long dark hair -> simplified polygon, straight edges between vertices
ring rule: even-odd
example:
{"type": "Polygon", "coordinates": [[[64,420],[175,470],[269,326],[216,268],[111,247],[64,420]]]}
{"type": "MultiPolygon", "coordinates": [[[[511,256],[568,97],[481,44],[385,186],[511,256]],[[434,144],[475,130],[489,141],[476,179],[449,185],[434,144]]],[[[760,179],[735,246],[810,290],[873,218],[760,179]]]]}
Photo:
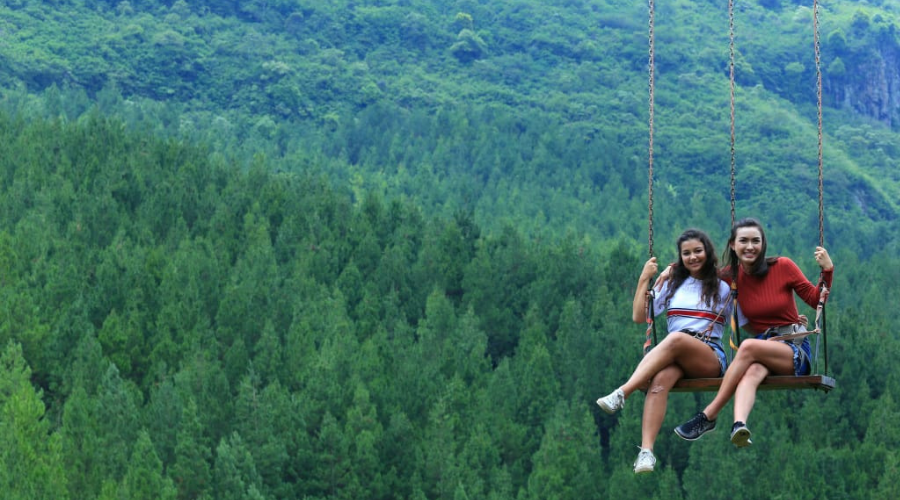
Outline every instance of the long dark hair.
{"type": "Polygon", "coordinates": [[[727,248],[723,256],[726,267],[730,269],[732,279],[736,280],[740,261],[733,247],[736,240],[736,235],[739,229],[750,227],[754,227],[758,229],[762,238],[760,254],[751,267],[748,274],[756,276],[764,276],[768,271],[769,265],[774,263],[777,259],[777,257],[766,258],[767,244],[767,240],[764,229],[759,221],[749,217],[738,220],[733,227],[728,241],[727,248]]]}
{"type": "Polygon", "coordinates": [[[673,265],[671,286],[667,297],[667,301],[691,274],[684,264],[681,254],[681,245],[688,240],[698,240],[703,244],[706,255],[706,260],[700,271],[702,287],[701,298],[708,307],[718,302],[720,282],[717,271],[718,259],[712,242],[706,233],[698,229],[691,228],[684,231],[676,241],[677,262],[673,265]]]}

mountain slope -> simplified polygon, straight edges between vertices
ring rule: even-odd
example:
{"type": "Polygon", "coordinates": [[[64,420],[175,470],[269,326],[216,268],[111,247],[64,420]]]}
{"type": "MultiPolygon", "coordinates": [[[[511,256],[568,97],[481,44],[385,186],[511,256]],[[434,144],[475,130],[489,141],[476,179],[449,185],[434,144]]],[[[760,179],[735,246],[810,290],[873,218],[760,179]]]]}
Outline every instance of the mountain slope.
{"type": "MultiPolygon", "coordinates": [[[[425,0],[349,2],[268,2],[264,3],[178,2],[62,3],[58,8],[28,1],[2,7],[4,40],[0,56],[9,70],[2,75],[7,105],[23,113],[77,116],[93,104],[132,123],[211,144],[216,151],[247,160],[262,152],[282,170],[321,168],[341,186],[415,199],[435,214],[471,210],[488,230],[509,223],[538,233],[572,231],[601,241],[612,238],[647,239],[648,17],[646,6],[622,1],[515,1],[490,3],[425,0]],[[37,104],[27,96],[36,91],[42,96],[37,104]]],[[[817,240],[817,143],[812,13],[808,6],[771,1],[739,5],[735,16],[737,212],[762,217],[778,234],[810,242],[817,240]]],[[[654,16],[656,76],[654,125],[657,225],[673,233],[685,225],[700,225],[720,234],[728,227],[730,173],[728,54],[729,20],[723,5],[702,0],[660,3],[654,16]]],[[[867,241],[878,233],[896,234],[898,181],[894,163],[900,153],[900,139],[881,115],[865,116],[868,75],[897,46],[894,17],[888,9],[836,1],[820,12],[825,96],[825,183],[828,237],[865,254],[875,251],[867,241]]]]}

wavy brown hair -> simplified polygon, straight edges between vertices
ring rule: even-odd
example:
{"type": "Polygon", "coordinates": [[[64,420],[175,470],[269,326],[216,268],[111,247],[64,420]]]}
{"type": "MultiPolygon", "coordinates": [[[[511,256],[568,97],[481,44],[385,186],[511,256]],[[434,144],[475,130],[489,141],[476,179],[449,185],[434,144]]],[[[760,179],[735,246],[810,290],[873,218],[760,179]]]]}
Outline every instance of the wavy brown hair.
{"type": "Polygon", "coordinates": [[[718,303],[718,297],[720,280],[717,271],[718,259],[712,242],[706,233],[698,229],[691,228],[684,231],[676,241],[676,252],[679,257],[672,270],[672,283],[666,300],[670,300],[674,293],[691,274],[684,264],[681,254],[681,245],[685,242],[691,240],[699,240],[704,247],[706,255],[706,260],[700,271],[701,275],[699,279],[702,284],[701,300],[708,306],[718,303]]]}

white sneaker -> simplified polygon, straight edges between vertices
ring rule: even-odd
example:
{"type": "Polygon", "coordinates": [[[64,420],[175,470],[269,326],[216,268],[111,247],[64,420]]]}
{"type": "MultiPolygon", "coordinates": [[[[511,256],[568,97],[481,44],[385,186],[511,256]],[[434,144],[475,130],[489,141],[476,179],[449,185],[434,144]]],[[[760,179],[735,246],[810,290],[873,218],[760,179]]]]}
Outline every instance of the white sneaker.
{"type": "Polygon", "coordinates": [[[597,400],[597,404],[601,407],[602,410],[609,414],[613,414],[624,407],[625,401],[625,397],[624,393],[621,389],[617,389],[608,395],[597,400]]]}
{"type": "Polygon", "coordinates": [[[656,459],[651,449],[646,449],[642,448],[634,464],[634,473],[637,474],[653,472],[656,463],[656,459]]]}

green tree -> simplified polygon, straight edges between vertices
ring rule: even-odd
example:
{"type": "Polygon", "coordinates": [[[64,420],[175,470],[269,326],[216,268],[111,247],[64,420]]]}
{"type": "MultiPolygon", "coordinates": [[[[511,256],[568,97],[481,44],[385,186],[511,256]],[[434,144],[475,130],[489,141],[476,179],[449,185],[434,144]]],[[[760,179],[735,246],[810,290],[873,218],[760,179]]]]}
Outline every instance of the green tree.
{"type": "Polygon", "coordinates": [[[249,360],[248,349],[257,343],[259,335],[263,330],[266,318],[272,316],[273,297],[278,287],[278,273],[269,233],[268,221],[258,215],[262,208],[255,204],[253,210],[245,216],[244,225],[248,243],[247,252],[240,256],[232,272],[229,284],[224,288],[216,319],[218,335],[222,344],[231,350],[226,358],[226,368],[230,379],[236,384],[245,371],[249,360]]]}
{"type": "Polygon", "coordinates": [[[462,29],[457,36],[457,40],[450,48],[451,54],[463,63],[469,63],[482,57],[487,52],[487,44],[480,36],[470,29],[462,29]]]}
{"type": "Polygon", "coordinates": [[[83,387],[78,384],[70,394],[63,409],[62,446],[68,489],[72,496],[78,498],[89,498],[99,493],[104,478],[99,467],[102,451],[100,447],[99,425],[96,420],[97,412],[97,401],[89,396],[83,387]]]}
{"type": "Polygon", "coordinates": [[[467,438],[458,455],[460,466],[460,486],[465,486],[465,491],[469,497],[486,497],[490,494],[502,495],[510,499],[512,486],[508,474],[504,474],[502,466],[500,451],[496,443],[490,436],[484,423],[480,422],[467,432],[467,438]]]}
{"type": "Polygon", "coordinates": [[[555,356],[555,365],[559,371],[559,377],[562,396],[568,399],[574,399],[576,394],[583,395],[590,388],[585,384],[585,380],[592,371],[588,367],[601,357],[591,341],[595,336],[590,334],[587,321],[582,311],[580,303],[571,299],[565,302],[560,320],[560,327],[556,334],[555,356]]]}
{"type": "Polygon", "coordinates": [[[448,347],[447,352],[451,359],[451,364],[454,368],[454,375],[461,377],[468,385],[480,386],[491,371],[490,360],[488,356],[488,339],[486,333],[480,329],[478,318],[470,307],[459,319],[447,340],[448,347]]]}
{"type": "Polygon", "coordinates": [[[539,447],[544,421],[551,416],[559,395],[559,383],[556,377],[553,362],[549,351],[547,330],[536,308],[531,307],[525,321],[526,327],[511,366],[512,373],[519,386],[517,420],[525,424],[529,430],[529,439],[528,446],[532,453],[539,447]]]}
{"type": "Polygon", "coordinates": [[[4,493],[4,497],[13,500],[40,499],[69,499],[60,435],[51,431],[50,423],[45,417],[45,408],[41,398],[42,394],[33,387],[30,381],[31,371],[22,355],[22,346],[11,342],[6,345],[0,358],[0,488],[4,493]]]}
{"type": "Polygon", "coordinates": [[[429,498],[452,499],[460,480],[460,466],[456,455],[457,451],[456,434],[462,432],[460,417],[453,405],[449,403],[448,398],[443,398],[435,403],[430,411],[424,439],[422,445],[420,463],[417,468],[422,471],[423,488],[429,498]]]}
{"type": "Polygon", "coordinates": [[[121,491],[124,498],[139,500],[174,500],[176,496],[176,489],[171,481],[163,472],[163,465],[156,454],[154,447],[149,435],[145,430],[141,430],[138,434],[132,455],[122,482],[121,491]]]}
{"type": "Polygon", "coordinates": [[[281,489],[288,458],[287,450],[290,444],[289,433],[291,417],[291,410],[286,393],[276,381],[261,389],[259,377],[252,371],[244,377],[239,387],[235,405],[234,423],[236,432],[242,437],[243,445],[252,456],[261,480],[258,487],[262,493],[268,495],[281,489]]]}
{"type": "Polygon", "coordinates": [[[233,433],[227,440],[223,439],[217,448],[214,470],[214,498],[222,500],[262,500],[266,498],[260,491],[261,481],[252,456],[246,448],[239,434],[233,433]]]}
{"type": "Polygon", "coordinates": [[[177,499],[182,500],[203,498],[211,489],[211,473],[210,469],[211,455],[209,448],[205,445],[201,424],[197,416],[198,409],[192,398],[188,400],[184,407],[181,424],[177,434],[177,444],[175,448],[175,460],[169,475],[177,488],[177,499]]]}
{"type": "Polygon", "coordinates": [[[534,449],[528,449],[531,430],[525,422],[521,421],[518,414],[525,388],[520,384],[511,366],[511,361],[505,357],[492,373],[487,382],[487,387],[480,406],[484,415],[482,419],[497,445],[500,456],[513,487],[516,488],[525,484],[534,449]]]}
{"type": "Polygon", "coordinates": [[[357,383],[355,388],[353,402],[347,413],[345,435],[351,436],[350,451],[353,457],[354,468],[347,495],[352,498],[389,498],[390,491],[384,481],[379,451],[384,437],[384,432],[378,417],[377,409],[370,399],[370,393],[362,383],[357,383]]]}
{"type": "Polygon", "coordinates": [[[324,417],[316,439],[313,444],[316,456],[316,465],[310,476],[310,480],[314,483],[319,494],[332,498],[350,498],[345,490],[354,469],[350,448],[350,442],[331,413],[327,412],[324,417]]]}
{"type": "Polygon", "coordinates": [[[264,383],[275,383],[280,382],[283,376],[282,372],[284,364],[282,357],[283,350],[282,346],[282,342],[275,328],[274,321],[270,318],[266,318],[263,329],[259,339],[254,348],[253,365],[255,369],[264,383]]]}
{"type": "Polygon", "coordinates": [[[115,365],[110,365],[105,374],[98,392],[96,411],[96,417],[99,425],[98,434],[98,447],[101,451],[97,466],[102,477],[118,479],[124,475],[130,459],[133,455],[132,447],[138,437],[139,426],[138,413],[133,387],[126,381],[122,380],[115,365]]]}
{"type": "Polygon", "coordinates": [[[412,486],[410,479],[416,469],[416,452],[417,440],[411,435],[416,429],[404,412],[400,411],[391,414],[384,432],[384,438],[381,446],[382,456],[382,464],[381,469],[384,473],[384,480],[387,487],[391,490],[405,497],[410,497],[412,486]]]}
{"type": "Polygon", "coordinates": [[[872,498],[880,500],[887,500],[893,498],[900,493],[900,468],[898,468],[898,461],[897,453],[893,451],[886,456],[886,460],[884,473],[879,480],[877,489],[872,498]]]}
{"type": "Polygon", "coordinates": [[[600,467],[600,463],[592,445],[593,419],[586,411],[570,408],[569,404],[561,403],[554,410],[553,415],[548,419],[540,447],[533,458],[534,468],[528,479],[527,499],[601,498],[606,497],[595,477],[600,467]]]}
{"type": "Polygon", "coordinates": [[[175,384],[174,377],[167,377],[154,384],[149,396],[149,400],[141,410],[142,425],[153,438],[159,458],[165,464],[171,464],[175,461],[178,438],[178,434],[183,424],[182,419],[185,414],[185,399],[191,399],[191,394],[181,394],[175,384]]]}

